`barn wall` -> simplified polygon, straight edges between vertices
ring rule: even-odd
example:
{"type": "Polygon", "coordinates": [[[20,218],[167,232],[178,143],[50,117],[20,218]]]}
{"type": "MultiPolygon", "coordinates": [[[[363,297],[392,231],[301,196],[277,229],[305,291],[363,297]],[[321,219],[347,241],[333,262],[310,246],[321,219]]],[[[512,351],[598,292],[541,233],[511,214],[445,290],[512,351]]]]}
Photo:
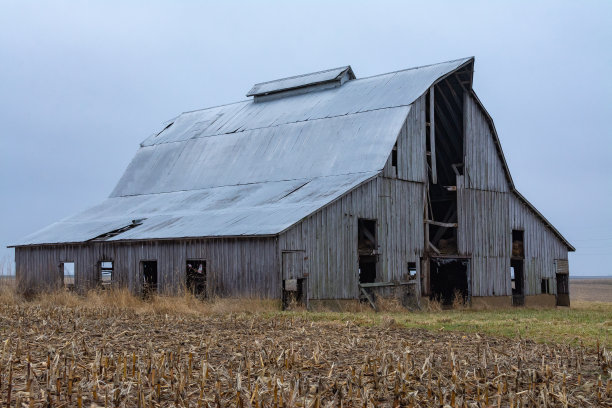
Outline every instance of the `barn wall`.
{"type": "MultiPolygon", "coordinates": [[[[382,282],[407,280],[407,262],[418,262],[423,250],[423,206],[424,184],[381,177],[377,177],[354,190],[337,201],[313,214],[281,235],[279,239],[279,251],[303,251],[304,257],[303,270],[308,279],[308,294],[310,299],[354,299],[359,297],[358,259],[357,240],[359,218],[377,219],[377,234],[380,254],[378,264],[377,281],[382,282]]],[[[295,278],[300,276],[286,276],[283,278],[295,278]]]]}
{"type": "Polygon", "coordinates": [[[512,229],[524,229],[525,251],[524,267],[525,281],[525,295],[541,294],[540,278],[551,278],[551,293],[556,293],[555,270],[555,259],[567,259],[567,248],[559,238],[517,196],[512,190],[504,172],[504,166],[494,142],[494,136],[484,112],[471,96],[465,98],[465,174],[458,177],[457,186],[458,208],[458,252],[463,255],[471,255],[472,288],[472,296],[488,296],[511,295],[510,259],[512,254],[512,229]]]}
{"type": "Polygon", "coordinates": [[[465,132],[464,147],[465,157],[464,168],[465,184],[466,188],[493,191],[506,192],[510,191],[510,186],[506,178],[504,166],[497,149],[491,127],[484,113],[472,96],[466,91],[464,101],[464,120],[465,132]]]}
{"type": "Polygon", "coordinates": [[[412,104],[411,109],[399,135],[397,142],[398,155],[397,162],[397,170],[392,167],[391,155],[387,161],[383,171],[383,176],[389,178],[397,178],[408,181],[422,182],[426,183],[428,177],[426,159],[426,126],[425,118],[426,98],[424,94],[412,104]]]}
{"type": "Polygon", "coordinates": [[[208,287],[210,291],[209,295],[230,296],[249,296],[271,298],[280,298],[279,272],[275,238],[241,239],[221,239],[166,241],[145,241],[137,243],[121,243],[95,242],[78,245],[69,245],[34,247],[19,247],[15,248],[17,280],[23,285],[43,287],[61,285],[61,275],[59,267],[60,262],[75,262],[75,285],[81,289],[95,287],[98,281],[99,272],[98,265],[99,261],[113,261],[113,280],[120,286],[127,287],[136,293],[141,290],[140,260],[157,260],[158,266],[159,292],[169,294],[180,293],[185,285],[186,259],[206,259],[208,287]]]}
{"type": "Polygon", "coordinates": [[[549,278],[551,293],[556,294],[556,280],[555,259],[568,260],[568,249],[549,228],[544,225],[540,218],[515,195],[511,194],[509,199],[510,221],[510,229],[524,230],[525,274],[525,281],[526,295],[541,294],[541,278],[549,278]]]}

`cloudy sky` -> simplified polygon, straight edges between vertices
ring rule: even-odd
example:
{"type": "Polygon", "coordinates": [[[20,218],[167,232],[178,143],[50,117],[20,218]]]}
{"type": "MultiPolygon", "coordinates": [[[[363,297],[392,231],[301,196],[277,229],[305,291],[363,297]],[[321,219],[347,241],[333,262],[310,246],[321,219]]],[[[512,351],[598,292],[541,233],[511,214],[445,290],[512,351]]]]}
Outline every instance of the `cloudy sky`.
{"type": "Polygon", "coordinates": [[[612,80],[612,1],[489,2],[353,1],[229,2],[154,1],[38,2],[1,0],[0,7],[0,256],[4,267],[12,263],[13,251],[4,248],[27,234],[103,200],[109,194],[143,139],[160,128],[161,123],[181,112],[242,100],[253,83],[350,64],[358,78],[468,56],[476,56],[474,88],[494,119],[516,186],[578,249],[570,258],[571,272],[576,275],[612,275],[612,80]]]}

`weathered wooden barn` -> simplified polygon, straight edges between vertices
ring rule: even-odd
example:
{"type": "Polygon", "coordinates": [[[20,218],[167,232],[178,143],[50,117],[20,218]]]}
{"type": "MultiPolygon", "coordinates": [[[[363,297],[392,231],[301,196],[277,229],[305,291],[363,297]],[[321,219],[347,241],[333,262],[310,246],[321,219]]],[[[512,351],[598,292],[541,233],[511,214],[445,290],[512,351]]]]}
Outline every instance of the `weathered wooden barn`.
{"type": "Polygon", "coordinates": [[[492,120],[472,88],[474,58],[468,58],[358,79],[349,66],[257,84],[248,92],[246,101],[184,113],[166,123],[162,130],[146,139],[108,199],[94,207],[42,229],[15,245],[16,271],[20,287],[39,290],[70,283],[80,291],[100,285],[126,286],[136,293],[154,290],[169,294],[188,288],[201,296],[292,297],[309,305],[352,301],[399,293],[413,298],[434,297],[448,303],[459,296],[475,304],[569,305],[568,252],[575,249],[515,188],[492,120]]]}

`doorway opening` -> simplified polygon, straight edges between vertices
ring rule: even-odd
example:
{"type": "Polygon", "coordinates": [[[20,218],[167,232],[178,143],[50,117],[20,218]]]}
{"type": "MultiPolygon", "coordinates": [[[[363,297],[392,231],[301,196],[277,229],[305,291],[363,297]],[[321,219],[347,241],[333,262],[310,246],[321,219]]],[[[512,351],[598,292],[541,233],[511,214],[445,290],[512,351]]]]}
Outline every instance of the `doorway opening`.
{"type": "Polygon", "coordinates": [[[515,306],[524,306],[524,281],[523,260],[519,259],[511,259],[511,273],[512,295],[512,304],[515,306]]]}
{"type": "Polygon", "coordinates": [[[432,258],[430,261],[431,298],[438,301],[445,306],[449,306],[458,301],[464,304],[469,302],[470,291],[469,290],[469,260],[465,259],[445,258],[432,258]]]}
{"type": "Polygon", "coordinates": [[[108,288],[112,285],[113,279],[113,261],[100,261],[99,264],[99,282],[102,288],[108,288]]]}
{"type": "MultiPolygon", "coordinates": [[[[377,276],[377,247],[378,249],[376,229],[377,219],[358,219],[358,274],[359,284],[375,283],[377,276]]],[[[365,288],[360,286],[360,300],[363,302],[375,302],[374,295],[372,288],[365,288]]]]}
{"type": "Polygon", "coordinates": [[[186,260],[186,289],[197,298],[207,298],[207,281],[206,260],[186,260]]]}
{"type": "Polygon", "coordinates": [[[75,262],[60,262],[60,274],[62,285],[63,286],[68,289],[73,289],[75,284],[75,262]]]}
{"type": "Polygon", "coordinates": [[[148,297],[157,292],[158,288],[158,280],[157,261],[141,261],[142,279],[143,296],[148,297]]]}
{"type": "Polygon", "coordinates": [[[282,300],[282,304],[283,310],[286,310],[296,306],[305,306],[305,278],[301,278],[297,279],[287,279],[283,280],[282,300]]]}
{"type": "Polygon", "coordinates": [[[569,285],[569,274],[563,273],[556,273],[557,289],[557,300],[556,302],[557,306],[570,306],[569,285]]]}

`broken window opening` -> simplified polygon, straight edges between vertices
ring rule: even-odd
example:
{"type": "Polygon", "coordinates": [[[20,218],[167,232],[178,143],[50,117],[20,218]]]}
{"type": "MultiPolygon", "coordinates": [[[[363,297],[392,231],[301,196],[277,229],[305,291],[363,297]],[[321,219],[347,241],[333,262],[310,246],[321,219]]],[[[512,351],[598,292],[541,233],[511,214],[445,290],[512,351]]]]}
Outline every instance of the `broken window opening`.
{"type": "Polygon", "coordinates": [[[523,260],[513,259],[511,262],[510,267],[511,283],[513,300],[512,301],[514,306],[524,306],[524,285],[523,260]]]}
{"type": "Polygon", "coordinates": [[[207,279],[206,260],[187,260],[186,265],[186,287],[195,297],[203,299],[207,297],[207,279]]]}
{"type": "Polygon", "coordinates": [[[358,247],[360,255],[372,255],[376,254],[377,245],[376,230],[376,225],[377,221],[374,219],[361,219],[361,217],[358,221],[358,247]]]}
{"type": "Polygon", "coordinates": [[[408,262],[408,279],[409,281],[416,280],[417,278],[417,271],[416,262],[408,262]]]}
{"type": "Polygon", "coordinates": [[[437,300],[444,306],[451,306],[456,302],[460,302],[464,304],[469,302],[469,260],[465,259],[439,258],[431,258],[430,263],[431,299],[437,300]]]}
{"type": "Polygon", "coordinates": [[[158,291],[158,278],[157,261],[141,261],[142,287],[142,293],[145,298],[151,296],[158,291]]]}
{"type": "Polygon", "coordinates": [[[60,265],[60,275],[62,280],[62,284],[65,288],[72,289],[74,288],[75,280],[75,262],[61,262],[60,265]]]}
{"type": "Polygon", "coordinates": [[[398,150],[397,145],[397,141],[394,146],[392,151],[391,162],[393,168],[394,168],[396,176],[397,174],[398,150]]]}
{"type": "Polygon", "coordinates": [[[512,230],[512,258],[520,259],[524,259],[524,230],[512,230]]]}
{"type": "Polygon", "coordinates": [[[549,279],[547,278],[542,278],[541,281],[541,293],[544,294],[550,294],[550,288],[549,279]]]}
{"type": "Polygon", "coordinates": [[[107,288],[111,286],[113,281],[113,261],[100,261],[99,264],[99,269],[100,273],[99,280],[100,283],[103,288],[107,288]]]}

